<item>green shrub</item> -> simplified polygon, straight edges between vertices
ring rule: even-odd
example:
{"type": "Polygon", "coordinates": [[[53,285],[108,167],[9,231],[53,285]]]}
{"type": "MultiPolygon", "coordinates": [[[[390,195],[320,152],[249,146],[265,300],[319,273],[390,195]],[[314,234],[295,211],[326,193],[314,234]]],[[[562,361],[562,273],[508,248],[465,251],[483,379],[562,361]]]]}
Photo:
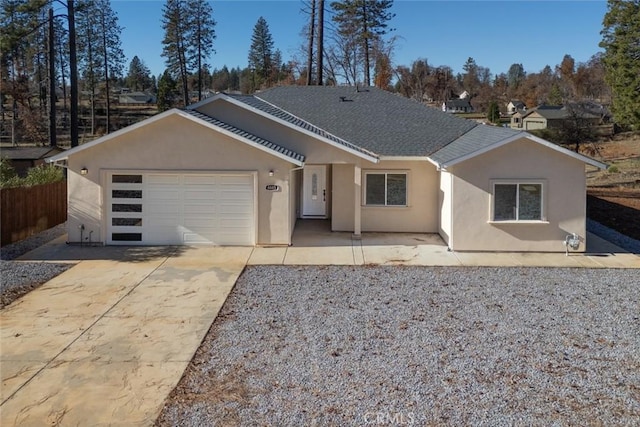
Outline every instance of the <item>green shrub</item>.
{"type": "Polygon", "coordinates": [[[26,177],[22,178],[17,175],[14,169],[6,158],[0,160],[0,188],[10,188],[39,185],[43,184],[52,183],[64,180],[64,174],[62,168],[51,165],[43,165],[29,169],[26,177]]]}
{"type": "Polygon", "coordinates": [[[64,174],[62,168],[52,165],[43,165],[29,169],[28,173],[25,179],[25,185],[30,186],[58,182],[64,180],[64,174]]]}
{"type": "Polygon", "coordinates": [[[614,165],[612,165],[607,168],[607,172],[612,173],[618,173],[619,171],[618,167],[614,165]]]}

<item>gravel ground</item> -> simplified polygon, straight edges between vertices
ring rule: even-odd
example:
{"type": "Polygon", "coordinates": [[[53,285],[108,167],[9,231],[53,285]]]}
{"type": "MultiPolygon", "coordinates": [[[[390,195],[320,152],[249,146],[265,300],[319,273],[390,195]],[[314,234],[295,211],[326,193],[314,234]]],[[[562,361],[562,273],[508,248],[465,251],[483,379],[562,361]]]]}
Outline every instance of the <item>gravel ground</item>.
{"type": "Polygon", "coordinates": [[[640,425],[640,270],[603,270],[536,268],[312,267],[260,266],[246,268],[180,382],[169,398],[156,424],[160,426],[245,425],[314,426],[387,425],[640,425]]]}
{"type": "Polygon", "coordinates": [[[73,264],[63,263],[27,262],[12,261],[16,258],[66,233],[65,225],[64,223],[16,243],[0,247],[0,308],[2,308],[71,267],[73,264]]]}

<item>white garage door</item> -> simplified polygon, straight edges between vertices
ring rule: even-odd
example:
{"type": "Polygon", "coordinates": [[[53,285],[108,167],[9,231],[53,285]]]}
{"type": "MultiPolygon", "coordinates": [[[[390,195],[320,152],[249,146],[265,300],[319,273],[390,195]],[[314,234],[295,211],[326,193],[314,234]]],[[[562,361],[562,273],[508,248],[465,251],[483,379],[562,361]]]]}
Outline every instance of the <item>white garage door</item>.
{"type": "Polygon", "coordinates": [[[252,174],[156,173],[129,173],[113,172],[108,174],[108,207],[107,244],[177,245],[190,244],[237,245],[255,245],[254,179],[252,174]]]}

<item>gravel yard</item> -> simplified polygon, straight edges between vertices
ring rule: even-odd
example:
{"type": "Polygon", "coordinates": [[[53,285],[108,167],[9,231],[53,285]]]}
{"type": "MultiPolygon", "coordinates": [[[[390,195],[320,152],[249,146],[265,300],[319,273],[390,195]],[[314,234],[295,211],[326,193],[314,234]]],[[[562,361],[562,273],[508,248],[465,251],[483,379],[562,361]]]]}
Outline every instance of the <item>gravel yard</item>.
{"type": "Polygon", "coordinates": [[[73,266],[72,264],[66,263],[30,262],[13,261],[18,257],[66,233],[65,224],[56,226],[21,241],[0,248],[0,309],[34,289],[73,266]]]}
{"type": "Polygon", "coordinates": [[[304,425],[640,425],[640,271],[536,268],[312,267],[247,267],[156,422],[159,426],[304,425]]]}

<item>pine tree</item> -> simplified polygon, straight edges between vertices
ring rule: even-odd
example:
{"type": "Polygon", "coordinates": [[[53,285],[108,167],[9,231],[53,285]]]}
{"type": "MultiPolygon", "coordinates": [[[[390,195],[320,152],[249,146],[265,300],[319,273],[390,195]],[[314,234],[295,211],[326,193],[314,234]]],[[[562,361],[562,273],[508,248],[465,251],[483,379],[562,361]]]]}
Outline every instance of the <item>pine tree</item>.
{"type": "Polygon", "coordinates": [[[213,43],[216,37],[215,30],[214,30],[216,23],[213,17],[213,12],[210,3],[204,0],[188,0],[188,8],[190,20],[188,34],[188,59],[192,68],[196,68],[198,75],[197,85],[198,91],[198,100],[202,100],[203,80],[203,70],[209,65],[205,62],[213,51],[213,43]]]}
{"type": "MultiPolygon", "coordinates": [[[[187,59],[188,19],[186,0],[167,0],[163,8],[163,18],[162,25],[165,32],[165,36],[163,40],[163,50],[162,54],[166,59],[167,70],[174,76],[178,77],[181,83],[183,103],[185,106],[189,104],[188,82],[189,66],[187,59]]],[[[159,83],[159,92],[160,90],[160,81],[159,83]]]]}
{"type": "Polygon", "coordinates": [[[633,129],[640,129],[640,67],[640,0],[630,0],[626,1],[614,0],[608,0],[608,9],[603,22],[604,27],[600,34],[604,37],[599,45],[606,50],[602,58],[605,69],[605,78],[612,91],[612,109],[616,122],[623,127],[629,127],[633,129]]]}
{"type": "Polygon", "coordinates": [[[389,31],[387,23],[396,15],[388,10],[393,6],[393,0],[345,0],[343,1],[335,1],[330,4],[336,14],[333,17],[334,22],[338,25],[338,32],[343,36],[354,37],[356,41],[361,47],[363,57],[364,79],[365,84],[371,86],[371,79],[370,74],[372,67],[371,59],[373,46],[373,41],[384,35],[389,31]]]}
{"type": "Polygon", "coordinates": [[[133,91],[144,91],[152,88],[152,83],[150,75],[150,71],[143,61],[137,56],[135,56],[130,63],[128,73],[126,79],[126,85],[133,91]]]}
{"type": "Polygon", "coordinates": [[[175,101],[177,89],[177,82],[173,78],[171,73],[167,68],[163,74],[158,80],[158,90],[157,101],[158,111],[162,112],[167,110],[175,106],[176,102],[175,101]]]}
{"type": "Polygon", "coordinates": [[[250,85],[252,92],[265,83],[267,87],[271,85],[270,78],[272,74],[273,54],[274,43],[266,20],[261,16],[255,25],[251,39],[251,44],[248,56],[248,61],[249,67],[253,75],[252,78],[253,80],[250,85]]]}
{"type": "Polygon", "coordinates": [[[489,105],[487,116],[488,120],[493,123],[498,124],[500,123],[500,112],[498,104],[496,101],[491,101],[489,105]]]}
{"type": "Polygon", "coordinates": [[[189,75],[195,70],[198,74],[198,83],[199,99],[202,95],[203,83],[202,71],[206,65],[206,60],[213,52],[213,42],[216,36],[214,28],[217,23],[213,20],[211,6],[204,0],[168,0],[164,6],[162,23],[165,33],[162,56],[166,58],[166,65],[171,73],[180,80],[184,105],[189,104],[189,88],[188,83],[189,75]]]}
{"type": "Polygon", "coordinates": [[[110,87],[110,82],[114,79],[121,76],[124,68],[124,56],[121,46],[120,34],[122,30],[118,23],[118,17],[112,9],[108,0],[86,0],[79,3],[77,9],[77,24],[79,69],[83,76],[87,90],[91,92],[91,113],[93,118],[95,114],[95,95],[99,84],[104,85],[104,94],[106,117],[105,129],[107,133],[111,130],[110,87]]]}

